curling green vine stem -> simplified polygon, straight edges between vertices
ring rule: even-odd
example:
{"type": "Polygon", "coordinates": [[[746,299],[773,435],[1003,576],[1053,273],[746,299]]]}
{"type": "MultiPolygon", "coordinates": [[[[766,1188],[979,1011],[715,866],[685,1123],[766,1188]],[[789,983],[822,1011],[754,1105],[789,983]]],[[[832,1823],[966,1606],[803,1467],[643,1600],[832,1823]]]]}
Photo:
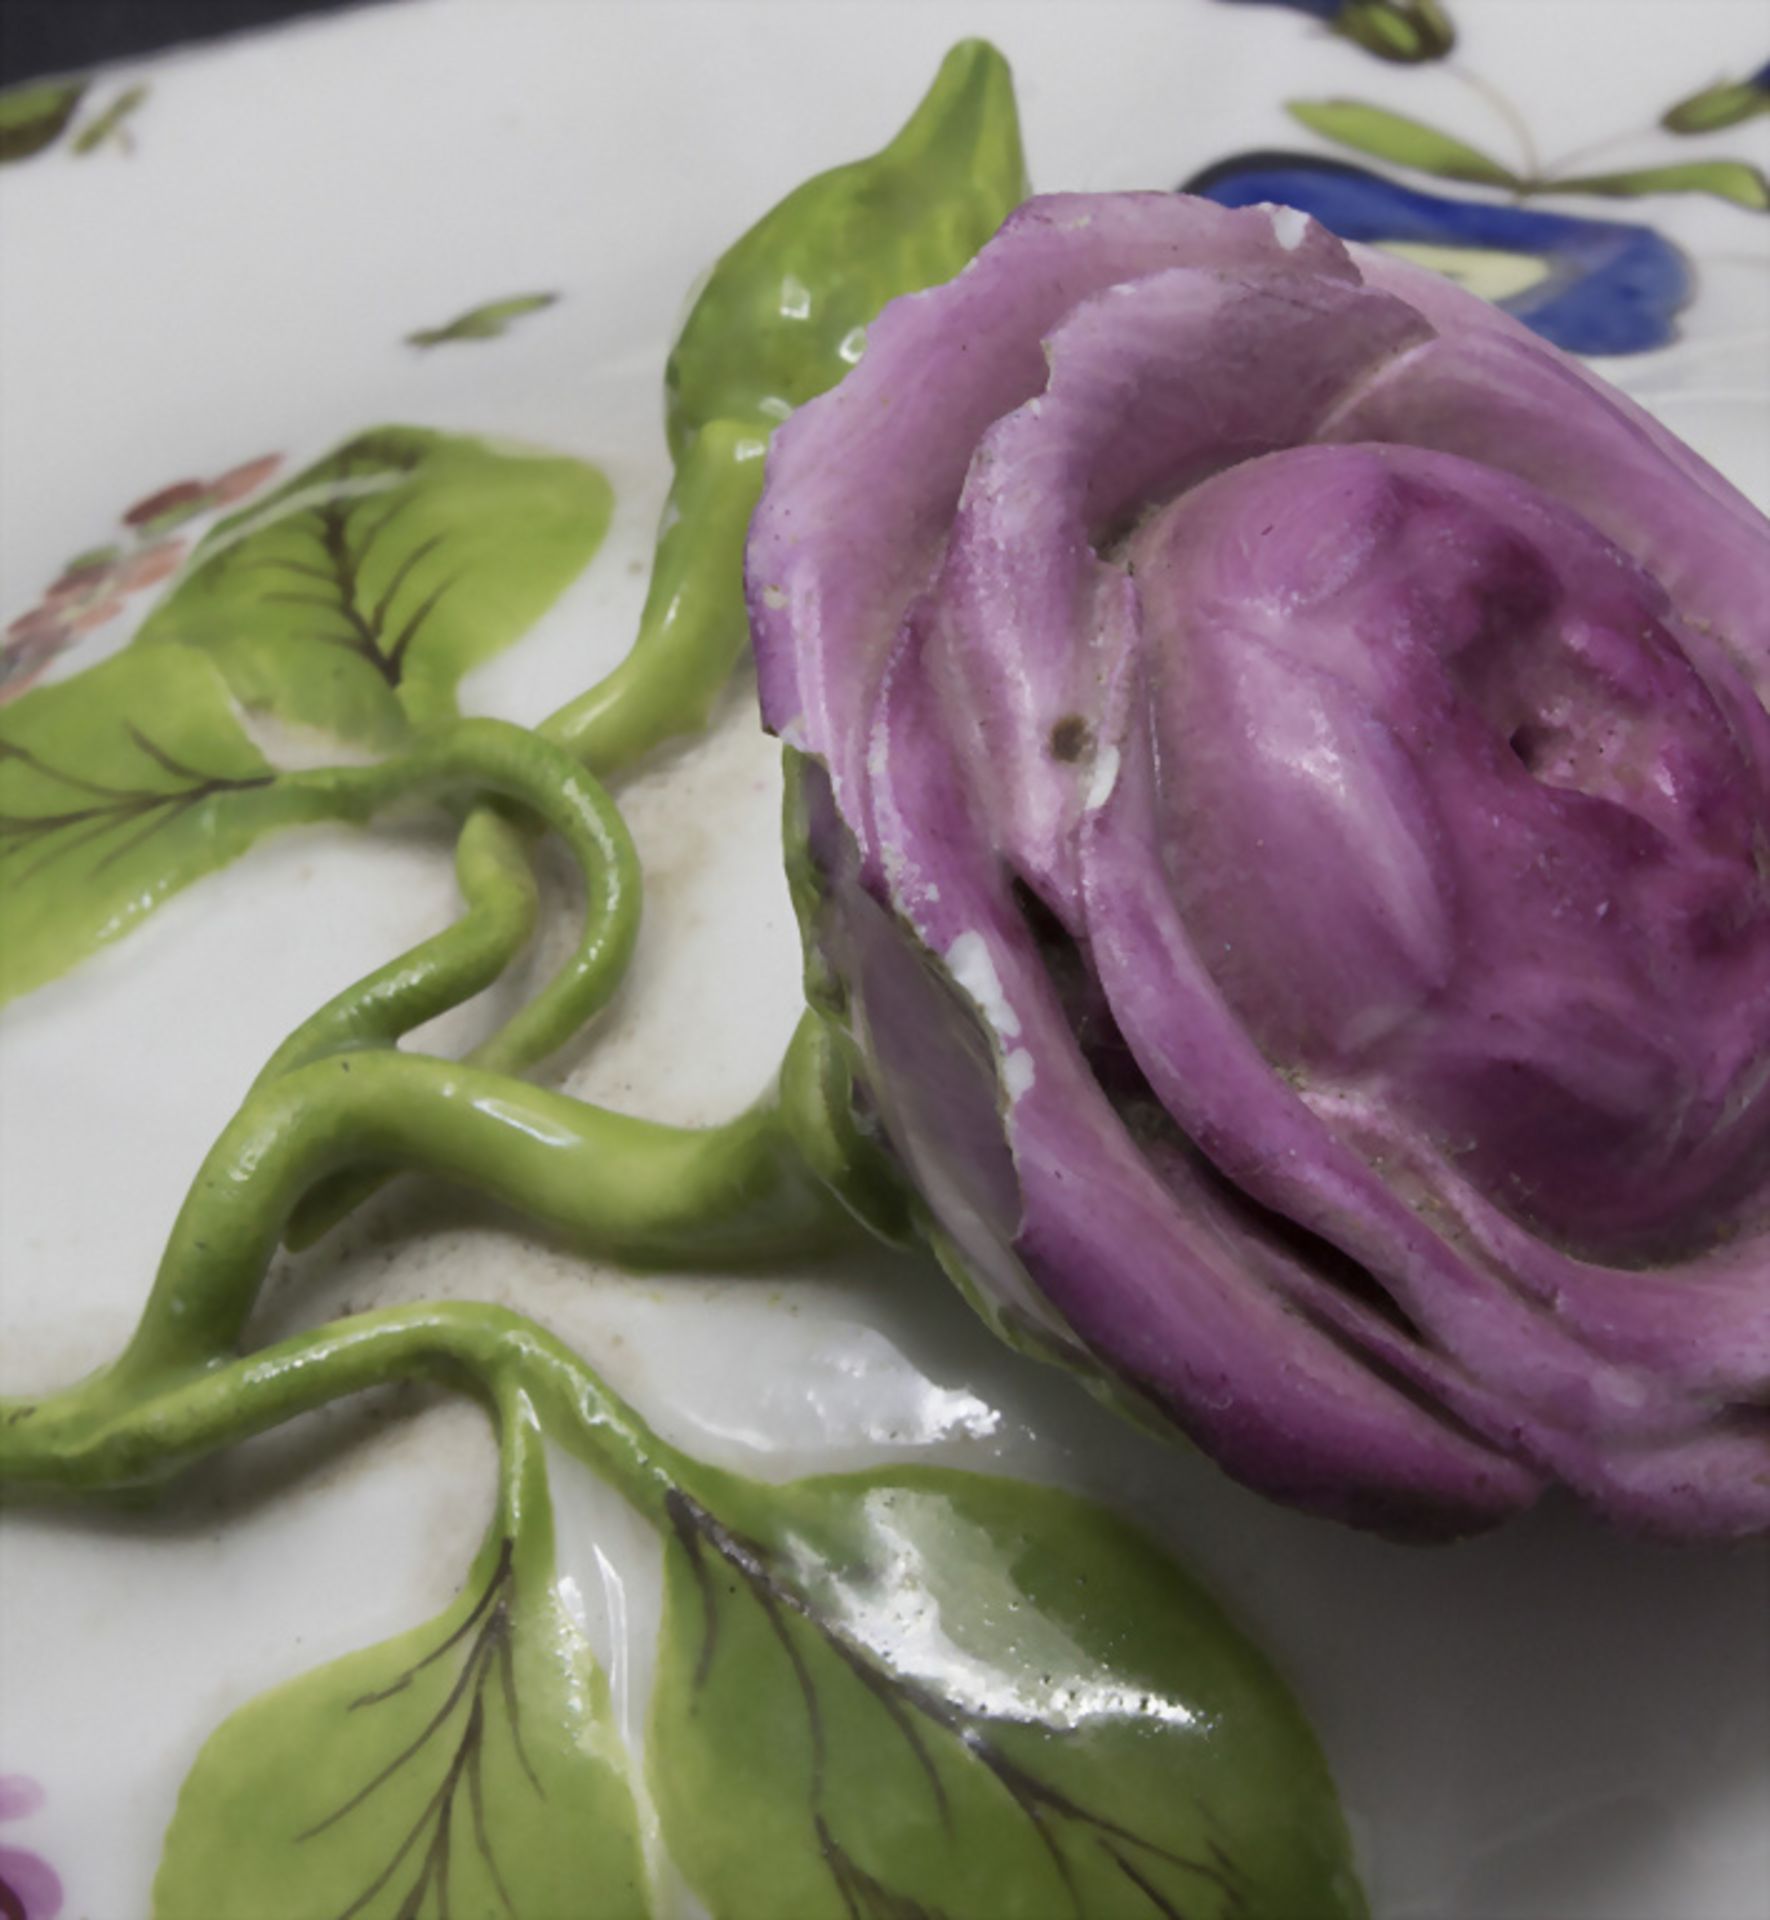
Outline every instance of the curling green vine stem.
{"type": "MultiPolygon", "coordinates": [[[[549,741],[507,722],[471,719],[383,765],[287,776],[322,790],[347,817],[366,817],[393,798],[468,785],[519,801],[561,835],[583,873],[589,898],[583,933],[571,958],[520,1015],[519,1039],[536,1046],[558,1045],[613,994],[637,936],[640,882],[638,859],[620,814],[598,782],[549,741]]],[[[507,961],[511,940],[524,938],[532,921],[531,884],[508,825],[475,814],[457,859],[472,923],[426,943],[337,996],[291,1035],[263,1071],[270,1078],[344,1048],[384,1045],[495,977],[507,961]]]]}
{"type": "MultiPolygon", "coordinates": [[[[760,485],[767,430],[724,419],[709,424],[686,455],[666,506],[635,646],[614,671],[541,725],[537,738],[608,775],[622,771],[667,740],[702,731],[747,642],[742,591],[743,542],[760,485]]],[[[470,812],[457,849],[457,879],[468,908],[458,921],[346,989],[294,1034],[263,1069],[261,1080],[345,1048],[394,1045],[417,1026],[470,998],[500,977],[532,933],[537,900],[523,835],[493,807],[470,812]]],[[[605,1004],[613,987],[583,950],[542,994],[469,1054],[471,1063],[519,1075],[571,1038],[605,1004]]],[[[315,1241],[379,1187],[379,1176],[359,1172],[340,1175],[307,1197],[288,1224],[289,1243],[299,1248],[315,1241]]]]}
{"type": "Polygon", "coordinates": [[[679,1128],[607,1112],[563,1094],[460,1063],[387,1051],[342,1054],[292,1070],[254,1090],[211,1150],[177,1218],[140,1323],[115,1372],[144,1380],[235,1347],[284,1223],[301,1194],[326,1174],[363,1164],[441,1174],[524,1211],[587,1250],[636,1268],[676,1265],[735,1267],[788,1258],[843,1236],[845,1215],[806,1164],[772,1099],[720,1128],[679,1128]]]}
{"type": "Polygon", "coordinates": [[[350,1395],[400,1380],[428,1380],[470,1392],[495,1413],[502,1436],[501,1481],[519,1471],[522,1449],[509,1446],[519,1397],[529,1401],[547,1429],[657,1525],[670,1489],[706,1472],[668,1445],[571,1350],[527,1317],[493,1305],[442,1302],[371,1311],[302,1332],[242,1359],[168,1369],[146,1386],[109,1371],[42,1401],[0,1400],[0,1478],[15,1492],[47,1497],[108,1494],[165,1483],[207,1455],[350,1395]]]}

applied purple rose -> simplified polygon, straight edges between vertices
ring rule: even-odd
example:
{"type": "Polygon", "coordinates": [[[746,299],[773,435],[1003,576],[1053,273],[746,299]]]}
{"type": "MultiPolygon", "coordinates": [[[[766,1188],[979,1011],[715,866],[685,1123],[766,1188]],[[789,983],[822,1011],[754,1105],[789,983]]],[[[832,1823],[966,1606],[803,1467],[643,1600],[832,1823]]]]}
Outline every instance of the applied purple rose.
{"type": "Polygon", "coordinates": [[[1559,1482],[1623,1525],[1675,1536],[1741,1536],[1770,1522],[1770,522],[1691,451],[1584,369],[1450,282],[1335,239],[1294,211],[1143,194],[1030,201],[955,281],[887,307],[853,373],[778,430],[749,549],[748,586],[765,719],[803,757],[803,831],[819,894],[808,935],[843,1001],[871,1112],[923,1203],[936,1249],[1000,1332],[1082,1371],[1134,1416],[1181,1429],[1244,1482],[1296,1505],[1395,1532],[1454,1533],[1494,1522],[1559,1482]]]}

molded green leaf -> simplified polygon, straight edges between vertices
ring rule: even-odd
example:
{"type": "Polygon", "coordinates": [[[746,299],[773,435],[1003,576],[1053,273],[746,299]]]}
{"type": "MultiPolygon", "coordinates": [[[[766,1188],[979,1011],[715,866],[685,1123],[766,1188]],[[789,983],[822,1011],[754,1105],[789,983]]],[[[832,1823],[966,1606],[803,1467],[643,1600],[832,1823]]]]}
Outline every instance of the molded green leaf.
{"type": "Polygon", "coordinates": [[[891,298],[948,278],[960,270],[1028,191],[1011,77],[1002,55],[983,41],[966,41],[950,50],[927,94],[896,137],[876,155],[820,174],[796,188],[721,256],[686,321],[666,367],[667,429],[672,458],[679,461],[695,433],[712,419],[775,420],[837,382],[862,351],[865,327],[891,298]]]}
{"type": "Polygon", "coordinates": [[[145,623],[136,645],[176,642],[208,651],[244,704],[369,745],[395,744],[413,724],[428,728],[453,718],[460,675],[525,632],[587,563],[607,525],[612,493],[600,473],[580,461],[512,445],[406,427],[385,427],[365,433],[205,536],[181,582],[145,623]]]}
{"type": "Polygon", "coordinates": [[[52,145],[69,122],[86,88],[85,80],[43,82],[0,91],[0,163],[24,160],[52,145]]]}
{"type": "Polygon", "coordinates": [[[682,1490],[672,1495],[664,1622],[649,1744],[651,1779],[671,1853],[711,1912],[729,1920],[1209,1920],[1327,1920],[1364,1914],[1332,1785],[1306,1724],[1265,1661],[1150,1540],[1098,1507],[1052,1489],[934,1469],[896,1469],[766,1489],[729,1482],[715,1512],[682,1490]]]}
{"type": "Polygon", "coordinates": [[[1365,153],[1440,177],[1518,190],[1522,184],[1518,176],[1487,153],[1426,124],[1367,103],[1342,99],[1314,101],[1296,100],[1285,103],[1287,112],[1302,124],[1326,138],[1365,153]]]}
{"type": "Polygon", "coordinates": [[[555,304],[560,296],[550,292],[511,297],[477,306],[437,328],[416,330],[405,337],[410,345],[426,348],[451,341],[489,339],[504,335],[512,321],[555,304]]]}
{"type": "Polygon", "coordinates": [[[1759,167],[1733,160],[1713,160],[1566,178],[1542,183],[1535,191],[1596,194],[1611,197],[1635,197],[1666,193],[1698,193],[1711,195],[1759,212],[1770,208],[1770,181],[1759,167]]]}
{"type": "Polygon", "coordinates": [[[146,653],[127,651],[70,680],[37,689],[0,712],[0,886],[5,892],[4,937],[0,939],[0,1001],[41,984],[105,941],[118,937],[174,890],[227,862],[267,829],[324,813],[316,795],[279,787],[275,774],[240,729],[222,678],[207,659],[184,648],[165,647],[146,653]]]}
{"type": "Polygon", "coordinates": [[[536,1920],[591,1913],[599,1920],[644,1920],[651,1906],[623,1750],[610,1719],[606,1681],[559,1603],[548,1565],[505,1537],[488,1547],[461,1597],[431,1625],[352,1655],[275,1690],[235,1714],[207,1741],[182,1789],[154,1887],[154,1920],[536,1920]]]}

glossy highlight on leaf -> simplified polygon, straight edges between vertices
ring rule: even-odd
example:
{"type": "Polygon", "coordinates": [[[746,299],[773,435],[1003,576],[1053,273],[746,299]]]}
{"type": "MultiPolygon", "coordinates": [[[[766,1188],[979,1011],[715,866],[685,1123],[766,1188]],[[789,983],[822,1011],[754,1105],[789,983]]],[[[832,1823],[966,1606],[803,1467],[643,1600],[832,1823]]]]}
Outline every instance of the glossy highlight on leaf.
{"type": "Polygon", "coordinates": [[[493,339],[506,333],[513,321],[556,304],[559,294],[547,292],[511,297],[483,304],[464,312],[442,326],[416,330],[406,336],[408,343],[418,348],[429,348],[452,341],[493,339]]]}
{"type": "Polygon", "coordinates": [[[1288,1920],[1364,1914],[1331,1784],[1303,1720],[1267,1664],[1152,1542],[1099,1507],[1052,1489],[938,1469],[904,1468],[763,1487],[725,1482],[707,1506],[686,1490],[671,1495],[663,1637],[649,1734],[652,1784],[671,1850],[696,1892],[721,1920],[1166,1920],[1288,1920]]]}
{"type": "Polygon", "coordinates": [[[1518,190],[1522,183],[1514,172],[1482,150],[1422,122],[1368,103],[1342,99],[1294,100],[1286,103],[1287,112],[1302,125],[1340,144],[1404,166],[1445,178],[1518,190]]]}
{"type": "Polygon", "coordinates": [[[412,427],[384,427],[365,433],[206,535],[181,582],[143,625],[136,647],[175,643],[207,651],[243,704],[360,744],[385,746],[454,717],[458,678],[525,632],[588,562],[608,524],[611,490],[596,469],[569,457],[412,427]]]}
{"type": "Polygon", "coordinates": [[[1003,57],[984,41],[965,41],[952,49],[919,107],[887,146],[874,156],[821,173],[795,189],[721,257],[692,309],[666,366],[667,430],[672,457],[679,461],[695,434],[713,418],[773,422],[840,379],[862,352],[866,326],[890,298],[948,278],[966,263],[1027,191],[1012,82],[1003,57]]]}

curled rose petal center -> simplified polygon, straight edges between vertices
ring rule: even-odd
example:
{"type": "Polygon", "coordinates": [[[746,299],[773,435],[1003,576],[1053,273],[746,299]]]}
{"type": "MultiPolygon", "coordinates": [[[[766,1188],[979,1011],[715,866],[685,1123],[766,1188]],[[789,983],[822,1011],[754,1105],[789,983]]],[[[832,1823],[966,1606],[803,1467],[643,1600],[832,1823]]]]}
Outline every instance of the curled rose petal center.
{"type": "Polygon", "coordinates": [[[1698,671],[1659,585],[1574,512],[1521,481],[1449,454],[1389,446],[1301,447],[1244,464],[1182,495],[1145,522],[1125,551],[1141,602],[1166,872],[1188,932],[1223,994],[1260,1047],[1320,1112],[1356,1134],[1360,1112],[1408,1113],[1442,1154],[1508,1212],[1573,1248],[1629,1263],[1725,1238],[1770,1161],[1770,770],[1736,716],[1750,691],[1712,658],[1698,671]]]}

